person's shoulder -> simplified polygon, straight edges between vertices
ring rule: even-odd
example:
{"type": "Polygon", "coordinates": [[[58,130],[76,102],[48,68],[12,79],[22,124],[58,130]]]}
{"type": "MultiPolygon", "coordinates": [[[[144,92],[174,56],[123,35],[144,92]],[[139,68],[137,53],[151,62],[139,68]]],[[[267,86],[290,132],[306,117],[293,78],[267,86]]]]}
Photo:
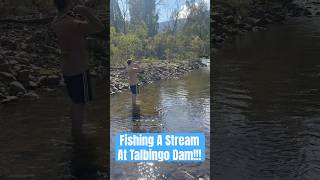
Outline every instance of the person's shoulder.
{"type": "Polygon", "coordinates": [[[129,66],[128,68],[127,66],[127,71],[130,72],[131,72],[135,69],[133,67],[129,66]]]}
{"type": "Polygon", "coordinates": [[[55,17],[51,24],[51,27],[54,29],[58,29],[63,27],[69,24],[72,20],[66,15],[61,15],[63,16],[59,16],[55,17]]]}

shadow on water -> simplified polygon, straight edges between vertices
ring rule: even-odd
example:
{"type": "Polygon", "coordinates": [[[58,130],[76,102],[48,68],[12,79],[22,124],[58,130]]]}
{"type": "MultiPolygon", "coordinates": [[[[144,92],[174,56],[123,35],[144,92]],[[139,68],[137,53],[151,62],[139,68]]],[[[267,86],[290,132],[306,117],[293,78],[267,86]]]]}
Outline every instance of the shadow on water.
{"type": "Polygon", "coordinates": [[[71,176],[70,180],[94,180],[98,179],[98,178],[97,174],[99,169],[96,163],[95,164],[97,157],[98,159],[97,154],[95,150],[96,145],[92,144],[93,143],[88,140],[87,141],[86,137],[82,134],[75,137],[73,138],[72,155],[70,165],[70,170],[71,176]]]}
{"type": "Polygon", "coordinates": [[[107,97],[105,93],[106,88],[102,81],[97,79],[92,81],[95,99],[92,103],[88,105],[88,117],[83,126],[83,135],[73,139],[71,135],[71,124],[68,112],[70,104],[64,92],[59,90],[47,94],[43,94],[39,100],[35,101],[29,100],[21,101],[17,103],[8,104],[0,109],[0,179],[50,179],[54,180],[71,179],[109,179],[108,171],[109,167],[108,160],[109,156],[108,152],[109,146],[109,134],[107,106],[107,97]]]}
{"type": "Polygon", "coordinates": [[[139,121],[141,119],[141,115],[140,106],[139,104],[133,104],[132,107],[132,120],[135,121],[139,121]]]}

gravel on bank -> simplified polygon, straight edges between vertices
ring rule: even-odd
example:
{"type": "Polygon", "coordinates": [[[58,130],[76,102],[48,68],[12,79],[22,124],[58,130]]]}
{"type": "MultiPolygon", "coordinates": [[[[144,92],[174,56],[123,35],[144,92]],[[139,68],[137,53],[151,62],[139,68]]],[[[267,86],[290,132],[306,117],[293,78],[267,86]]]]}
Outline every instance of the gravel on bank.
{"type": "MultiPolygon", "coordinates": [[[[16,101],[22,98],[35,99],[39,98],[38,94],[41,90],[43,92],[51,91],[64,85],[62,76],[60,72],[60,51],[58,47],[54,33],[50,30],[50,23],[36,23],[32,24],[12,22],[7,22],[5,23],[0,23],[0,100],[0,104],[4,104],[9,102],[16,101]]],[[[105,76],[106,72],[106,63],[109,59],[106,49],[108,48],[107,41],[96,38],[88,37],[88,44],[92,60],[91,61],[91,74],[95,76],[98,75],[105,76]]]]}
{"type": "MultiPolygon", "coordinates": [[[[139,66],[141,66],[141,70],[138,75],[139,81],[139,85],[141,86],[152,83],[156,81],[169,79],[180,78],[188,72],[205,66],[200,59],[196,60],[188,61],[183,61],[169,62],[165,60],[151,63],[143,63],[139,66]]],[[[118,93],[129,89],[128,78],[126,72],[126,67],[110,67],[110,94],[118,93]]]]}
{"type": "Polygon", "coordinates": [[[212,26],[211,31],[211,49],[213,54],[217,49],[222,47],[224,42],[232,40],[235,36],[240,35],[247,32],[260,30],[264,30],[270,24],[282,23],[289,17],[297,17],[302,16],[311,17],[314,15],[320,15],[320,11],[312,13],[308,7],[301,6],[301,4],[298,4],[294,1],[283,3],[275,2],[267,4],[268,5],[264,4],[259,1],[253,1],[246,10],[250,11],[242,15],[238,13],[231,7],[227,5],[220,1],[218,1],[215,6],[211,6],[211,22],[212,26]]]}

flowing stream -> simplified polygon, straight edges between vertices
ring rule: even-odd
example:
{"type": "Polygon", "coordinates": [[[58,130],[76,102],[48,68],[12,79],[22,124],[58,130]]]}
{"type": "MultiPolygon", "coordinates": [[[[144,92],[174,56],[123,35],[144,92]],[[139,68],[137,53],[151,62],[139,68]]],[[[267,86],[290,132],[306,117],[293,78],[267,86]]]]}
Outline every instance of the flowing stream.
{"type": "Polygon", "coordinates": [[[165,163],[161,162],[151,163],[121,163],[114,161],[114,140],[111,139],[111,151],[110,157],[111,163],[111,179],[167,179],[180,179],[205,177],[210,175],[209,164],[210,146],[209,142],[210,124],[210,91],[209,76],[210,72],[208,68],[203,68],[190,73],[182,79],[176,79],[165,81],[161,81],[141,88],[141,93],[138,98],[140,105],[136,108],[132,108],[131,101],[131,96],[129,92],[122,93],[118,95],[112,96],[110,100],[111,104],[111,138],[119,131],[132,132],[204,132],[206,136],[206,161],[202,163],[165,163]]]}
{"type": "Polygon", "coordinates": [[[311,18],[300,18],[290,19],[284,24],[271,26],[265,31],[250,33],[240,37],[220,51],[214,59],[213,84],[212,88],[214,102],[211,122],[213,123],[212,151],[213,175],[214,179],[225,179],[268,180],[273,179],[290,180],[319,179],[320,175],[320,22],[319,16],[311,18]]]}
{"type": "Polygon", "coordinates": [[[110,148],[111,172],[110,179],[179,179],[189,177],[200,177],[209,176],[209,132],[210,128],[209,111],[209,68],[203,68],[190,73],[181,79],[162,81],[142,87],[139,98],[140,104],[140,109],[132,109],[129,91],[110,96],[110,115],[108,115],[108,100],[104,81],[93,79],[93,92],[95,100],[88,105],[87,118],[83,125],[83,138],[77,143],[71,137],[69,111],[70,104],[63,90],[57,90],[53,92],[42,94],[40,100],[23,100],[0,107],[0,179],[71,179],[108,179],[107,169],[109,168],[108,161],[108,148],[110,148]],[[113,161],[114,149],[113,137],[117,131],[140,132],[204,132],[206,136],[206,161],[202,163],[117,163],[113,161]],[[108,126],[109,116],[110,120],[110,130],[108,126]]]}

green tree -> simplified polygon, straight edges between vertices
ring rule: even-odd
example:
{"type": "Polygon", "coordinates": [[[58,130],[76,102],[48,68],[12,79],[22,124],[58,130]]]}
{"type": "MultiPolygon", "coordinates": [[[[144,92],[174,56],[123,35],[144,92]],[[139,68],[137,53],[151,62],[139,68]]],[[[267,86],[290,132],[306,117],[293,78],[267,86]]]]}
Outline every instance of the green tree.
{"type": "Polygon", "coordinates": [[[157,24],[158,19],[158,15],[156,11],[156,4],[155,0],[129,0],[129,6],[130,20],[131,24],[139,24],[144,23],[147,25],[148,29],[148,36],[151,37],[152,37],[157,34],[158,28],[158,22],[157,24]]]}
{"type": "Polygon", "coordinates": [[[110,24],[114,27],[117,32],[124,32],[125,21],[121,12],[118,2],[118,0],[111,0],[110,3],[110,24]]]}

